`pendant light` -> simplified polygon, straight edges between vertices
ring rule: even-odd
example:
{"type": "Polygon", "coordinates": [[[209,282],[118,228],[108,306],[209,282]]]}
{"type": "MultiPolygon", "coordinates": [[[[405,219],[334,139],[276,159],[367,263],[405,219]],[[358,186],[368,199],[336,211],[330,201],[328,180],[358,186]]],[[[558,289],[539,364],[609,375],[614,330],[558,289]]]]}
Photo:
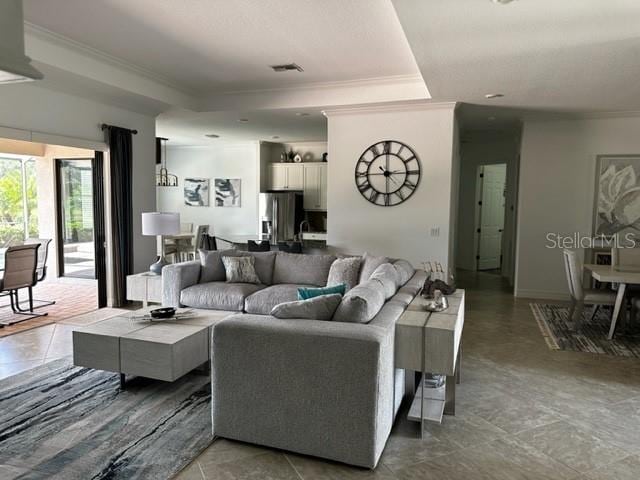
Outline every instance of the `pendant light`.
{"type": "Polygon", "coordinates": [[[169,173],[166,167],[167,157],[167,143],[168,139],[160,137],[157,139],[160,140],[161,146],[161,167],[159,171],[156,175],[156,186],[161,187],[178,187],[178,180],[177,176],[169,173]]]}

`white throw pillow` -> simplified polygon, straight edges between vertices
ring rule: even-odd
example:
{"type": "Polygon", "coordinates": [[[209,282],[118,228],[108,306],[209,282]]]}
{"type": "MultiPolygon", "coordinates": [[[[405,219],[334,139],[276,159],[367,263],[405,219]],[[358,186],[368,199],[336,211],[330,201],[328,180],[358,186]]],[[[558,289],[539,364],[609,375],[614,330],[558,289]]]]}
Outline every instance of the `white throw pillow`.
{"type": "Polygon", "coordinates": [[[260,280],[255,269],[255,257],[234,257],[224,256],[221,258],[225,268],[226,278],[226,282],[231,283],[242,283],[259,284],[260,280]]]}
{"type": "Polygon", "coordinates": [[[284,319],[311,319],[327,321],[331,320],[342,298],[341,294],[331,294],[311,298],[306,300],[287,302],[276,305],[271,311],[271,315],[277,318],[284,319]]]}

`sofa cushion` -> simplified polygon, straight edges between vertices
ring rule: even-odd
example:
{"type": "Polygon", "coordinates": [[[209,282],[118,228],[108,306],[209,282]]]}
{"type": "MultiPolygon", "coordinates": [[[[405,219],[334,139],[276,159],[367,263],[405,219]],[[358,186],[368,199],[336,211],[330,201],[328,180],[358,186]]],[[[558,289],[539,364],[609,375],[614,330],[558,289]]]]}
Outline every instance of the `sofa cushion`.
{"type": "Polygon", "coordinates": [[[371,279],[360,284],[345,294],[333,317],[333,321],[345,322],[367,323],[373,319],[385,303],[385,293],[381,282],[375,279],[371,279]]]}
{"type": "Polygon", "coordinates": [[[377,267],[375,271],[371,275],[370,279],[376,279],[382,284],[385,294],[385,299],[391,298],[397,291],[399,283],[399,276],[395,268],[388,262],[377,267]]]}
{"type": "Polygon", "coordinates": [[[342,295],[338,294],[331,294],[311,298],[309,299],[282,303],[275,306],[271,311],[271,315],[277,318],[284,319],[311,319],[327,321],[331,320],[335,311],[340,303],[342,295]]]}
{"type": "Polygon", "coordinates": [[[389,263],[388,257],[380,256],[381,257],[374,256],[366,252],[365,253],[362,258],[362,266],[360,270],[359,283],[366,282],[370,277],[377,267],[385,263],[389,263]]]}
{"type": "Polygon", "coordinates": [[[252,314],[269,315],[273,307],[281,303],[289,302],[298,300],[297,294],[298,288],[302,286],[298,284],[280,284],[270,286],[252,294],[245,299],[244,305],[244,309],[247,313],[252,314]]]}
{"type": "Polygon", "coordinates": [[[406,260],[400,259],[392,263],[397,272],[399,277],[399,287],[403,286],[412,278],[415,272],[414,267],[406,260]]]}
{"type": "Polygon", "coordinates": [[[255,270],[262,284],[267,285],[271,285],[273,282],[273,276],[274,264],[277,252],[273,251],[268,252],[240,252],[241,256],[247,255],[252,256],[255,260],[255,270]]]}
{"type": "Polygon", "coordinates": [[[273,280],[273,284],[296,284],[322,286],[326,285],[329,272],[331,265],[336,257],[332,255],[320,255],[292,254],[278,251],[275,260],[273,280]]]}
{"type": "Polygon", "coordinates": [[[232,256],[236,254],[237,250],[233,249],[210,251],[198,249],[201,264],[200,283],[206,283],[216,281],[225,281],[226,277],[225,270],[221,257],[223,255],[228,256],[232,256]]]}
{"type": "Polygon", "coordinates": [[[341,284],[345,284],[347,291],[356,286],[359,282],[359,273],[362,261],[362,257],[350,257],[346,258],[338,258],[332,263],[329,272],[326,286],[332,286],[341,284]]]}
{"type": "Polygon", "coordinates": [[[222,260],[225,268],[227,283],[246,283],[259,284],[260,280],[255,270],[255,258],[250,256],[222,256],[222,260]]]}
{"type": "Polygon", "coordinates": [[[298,300],[304,300],[320,296],[335,294],[340,294],[342,297],[346,292],[346,284],[341,284],[329,287],[302,287],[298,288],[298,300]]]}
{"type": "Polygon", "coordinates": [[[243,310],[246,298],[257,291],[265,288],[264,285],[241,283],[209,282],[195,285],[182,290],[180,297],[181,304],[189,307],[196,308],[220,310],[239,311],[243,310]]]}

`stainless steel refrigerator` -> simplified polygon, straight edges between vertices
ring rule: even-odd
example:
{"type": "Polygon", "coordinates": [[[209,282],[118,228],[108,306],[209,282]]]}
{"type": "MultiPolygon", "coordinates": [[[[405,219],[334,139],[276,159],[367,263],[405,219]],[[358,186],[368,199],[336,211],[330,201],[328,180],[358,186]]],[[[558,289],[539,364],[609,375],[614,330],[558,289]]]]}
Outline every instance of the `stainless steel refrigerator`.
{"type": "Polygon", "coordinates": [[[293,241],[295,236],[298,232],[299,224],[304,220],[303,201],[303,197],[302,192],[282,191],[271,191],[259,194],[259,231],[261,240],[269,240],[273,246],[280,242],[293,241]]]}

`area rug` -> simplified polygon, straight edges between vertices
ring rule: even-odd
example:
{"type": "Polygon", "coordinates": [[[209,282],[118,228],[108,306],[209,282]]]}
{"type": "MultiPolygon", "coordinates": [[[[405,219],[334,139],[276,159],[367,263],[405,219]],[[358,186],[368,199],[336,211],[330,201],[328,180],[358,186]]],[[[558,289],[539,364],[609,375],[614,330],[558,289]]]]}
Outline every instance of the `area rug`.
{"type": "Polygon", "coordinates": [[[589,322],[590,309],[584,312],[581,330],[575,332],[573,322],[569,321],[568,314],[569,309],[567,306],[546,304],[531,303],[530,307],[549,348],[555,350],[565,350],[610,355],[615,356],[640,358],[640,331],[638,327],[631,331],[618,329],[612,341],[607,339],[610,326],[610,311],[603,309],[599,310],[595,318],[589,322]]]}
{"type": "Polygon", "coordinates": [[[102,480],[129,479],[169,479],[190,462],[212,442],[210,415],[210,388],[208,375],[192,373],[173,383],[132,377],[124,391],[120,390],[118,374],[71,366],[69,359],[62,359],[0,381],[0,464],[9,465],[28,471],[18,479],[102,480]]]}

